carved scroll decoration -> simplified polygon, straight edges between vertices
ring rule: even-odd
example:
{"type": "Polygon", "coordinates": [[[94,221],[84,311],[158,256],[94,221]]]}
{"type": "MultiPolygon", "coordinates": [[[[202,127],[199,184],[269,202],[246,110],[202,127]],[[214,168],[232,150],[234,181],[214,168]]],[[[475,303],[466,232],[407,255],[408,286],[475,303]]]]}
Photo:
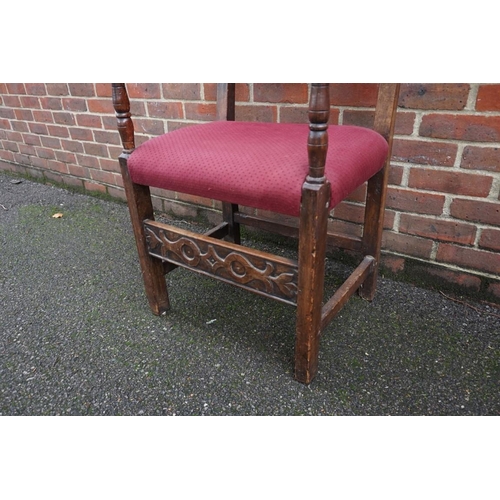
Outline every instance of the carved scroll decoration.
{"type": "Polygon", "coordinates": [[[236,285],[259,294],[264,295],[291,304],[296,304],[297,286],[297,264],[293,261],[250,249],[246,249],[227,242],[218,243],[195,233],[176,229],[171,231],[167,226],[145,221],[145,227],[149,253],[156,257],[236,285]]]}

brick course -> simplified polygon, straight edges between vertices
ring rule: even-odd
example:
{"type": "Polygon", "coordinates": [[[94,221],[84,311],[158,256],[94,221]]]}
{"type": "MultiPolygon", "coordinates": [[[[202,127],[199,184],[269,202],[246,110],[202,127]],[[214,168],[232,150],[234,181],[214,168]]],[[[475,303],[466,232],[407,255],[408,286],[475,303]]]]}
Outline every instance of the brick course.
{"type": "MultiPolygon", "coordinates": [[[[500,251],[500,84],[424,84],[402,84],[397,119],[383,240],[385,260],[392,269],[404,268],[404,260],[413,258],[433,264],[433,273],[446,280],[479,289],[478,279],[489,279],[488,290],[500,298],[500,251]]],[[[0,168],[37,177],[44,177],[73,186],[84,186],[86,190],[105,192],[123,199],[123,189],[117,161],[121,146],[111,101],[111,85],[102,83],[0,83],[0,168]]],[[[128,85],[138,145],[151,137],[186,126],[215,119],[216,84],[210,83],[137,83],[128,85]]],[[[236,120],[306,122],[309,88],[308,84],[252,84],[238,83],[236,87],[236,120]]],[[[373,126],[373,107],[376,101],[377,85],[356,83],[331,85],[331,124],[373,126]]],[[[155,206],[183,216],[195,215],[201,211],[209,215],[221,205],[213,201],[159,190],[154,192],[155,206]]],[[[366,188],[362,186],[338,207],[330,224],[335,230],[359,235],[363,209],[362,196],[366,188]]]]}

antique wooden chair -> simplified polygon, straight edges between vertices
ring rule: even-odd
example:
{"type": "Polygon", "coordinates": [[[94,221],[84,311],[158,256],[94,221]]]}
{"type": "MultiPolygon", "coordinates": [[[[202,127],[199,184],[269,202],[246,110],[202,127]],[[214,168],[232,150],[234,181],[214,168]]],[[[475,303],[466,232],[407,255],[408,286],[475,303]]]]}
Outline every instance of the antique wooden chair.
{"type": "Polygon", "coordinates": [[[399,88],[399,84],[380,84],[373,129],[350,126],[330,126],[330,144],[328,148],[329,84],[312,84],[309,108],[309,124],[284,124],[235,121],[235,84],[217,84],[217,121],[186,127],[154,138],[135,148],[129,100],[125,84],[112,84],[114,106],[124,150],[119,159],[147,297],[153,313],[162,314],[170,307],[164,274],[180,266],[228,282],[247,290],[296,306],[295,378],[308,385],[316,375],[320,334],[357,289],[364,299],[372,300],[375,292],[380,253],[386,190],[399,88]],[[199,234],[155,221],[149,187],[161,188],[222,201],[223,222],[205,234],[199,234]],[[356,238],[328,233],[327,223],[331,209],[368,180],[363,236],[356,238]],[[240,242],[240,223],[298,238],[298,260],[292,260],[242,246],[240,242]],[[323,302],[326,244],[359,252],[362,256],[361,263],[328,301],[323,302]],[[284,223],[243,213],[238,206],[245,206],[286,215],[284,223]]]}

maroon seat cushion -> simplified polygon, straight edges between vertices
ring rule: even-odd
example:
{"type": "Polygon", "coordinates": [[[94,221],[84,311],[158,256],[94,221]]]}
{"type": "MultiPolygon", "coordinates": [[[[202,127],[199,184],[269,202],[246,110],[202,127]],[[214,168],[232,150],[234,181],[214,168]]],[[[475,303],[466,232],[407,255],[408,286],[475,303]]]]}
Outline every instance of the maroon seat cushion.
{"type": "MultiPolygon", "coordinates": [[[[131,155],[128,162],[131,179],[136,183],[295,216],[299,214],[302,185],[308,172],[307,142],[309,129],[307,124],[286,124],[218,121],[183,128],[152,139],[139,146],[131,155]]],[[[352,126],[329,126],[329,145],[325,173],[331,184],[331,209],[350,193],[382,168],[388,151],[387,143],[381,135],[368,129],[352,126]]]]}

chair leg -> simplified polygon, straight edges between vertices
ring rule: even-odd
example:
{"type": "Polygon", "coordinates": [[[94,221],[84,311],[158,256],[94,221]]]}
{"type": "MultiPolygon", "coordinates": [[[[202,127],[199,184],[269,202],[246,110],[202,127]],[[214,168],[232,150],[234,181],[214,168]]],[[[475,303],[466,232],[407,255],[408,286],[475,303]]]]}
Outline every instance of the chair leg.
{"type": "Polygon", "coordinates": [[[295,378],[302,383],[309,384],[314,378],[317,372],[319,348],[319,339],[321,331],[321,320],[324,280],[328,210],[326,206],[329,200],[329,184],[306,184],[303,189],[299,233],[299,244],[298,267],[299,271],[298,284],[297,313],[295,356],[295,378]]]}
{"type": "Polygon", "coordinates": [[[147,298],[152,311],[155,315],[160,315],[167,311],[170,307],[162,261],[154,258],[149,255],[147,248],[146,238],[143,225],[144,219],[154,219],[153,209],[149,187],[135,184],[131,181],[128,170],[126,157],[120,157],[120,165],[133,229],[136,241],[139,259],[147,298]]]}
{"type": "Polygon", "coordinates": [[[370,301],[373,300],[376,290],[383,229],[384,215],[388,169],[388,164],[385,167],[368,181],[366,204],[363,237],[363,251],[365,256],[369,255],[374,257],[375,261],[371,271],[359,289],[359,295],[363,298],[370,301]]]}
{"type": "Polygon", "coordinates": [[[232,204],[227,202],[223,202],[222,206],[223,210],[223,220],[228,223],[229,230],[227,235],[229,239],[233,242],[237,244],[241,244],[240,231],[240,224],[234,221],[234,215],[238,210],[238,204],[232,204]]]}

